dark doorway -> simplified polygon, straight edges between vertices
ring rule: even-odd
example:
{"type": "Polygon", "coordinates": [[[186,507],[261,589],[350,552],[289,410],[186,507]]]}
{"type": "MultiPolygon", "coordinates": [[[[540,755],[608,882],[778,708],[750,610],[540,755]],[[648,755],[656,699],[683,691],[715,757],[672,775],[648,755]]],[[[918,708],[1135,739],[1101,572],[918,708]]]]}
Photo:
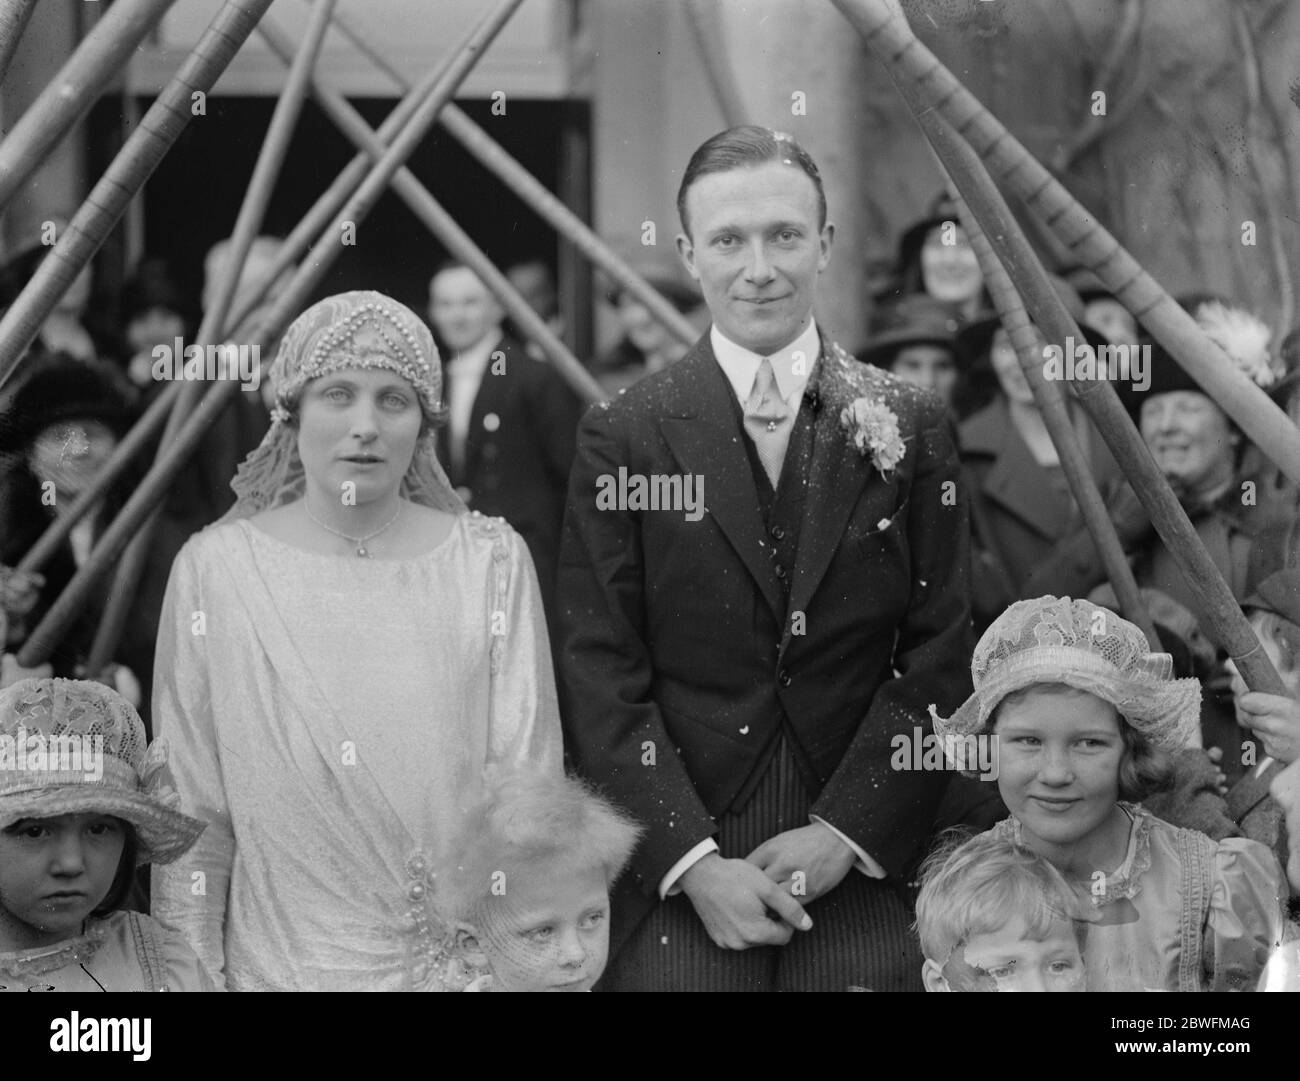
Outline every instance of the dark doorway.
{"type": "MultiPolygon", "coordinates": [[[[145,253],[168,259],[188,289],[198,296],[205,252],[231,232],[276,102],[271,98],[209,97],[206,116],[194,117],[144,188],[145,253]]],[[[556,233],[436,125],[407,163],[411,170],[500,268],[518,259],[538,256],[571,278],[560,290],[568,297],[590,297],[585,271],[560,258],[556,233]]],[[[312,299],[349,289],[370,288],[385,292],[424,314],[428,278],[446,253],[396,195],[387,191],[357,230],[356,245],[345,248],[312,299]]],[[[490,100],[457,103],[547,187],[565,199],[587,199],[586,154],[591,122],[586,102],[509,100],[505,116],[493,116],[490,100]]],[[[354,155],[351,145],[310,100],[304,107],[261,231],[285,237],[354,155]]],[[[105,167],[123,123],[120,99],[100,102],[91,118],[96,176],[105,167]]],[[[589,302],[568,314],[579,356],[585,356],[591,332],[589,302]]],[[[376,129],[396,102],[392,99],[356,99],[351,103],[376,129]]],[[[590,220],[589,206],[571,207],[585,220],[590,220]]],[[[152,102],[144,98],[138,102],[142,114],[152,102]]]]}

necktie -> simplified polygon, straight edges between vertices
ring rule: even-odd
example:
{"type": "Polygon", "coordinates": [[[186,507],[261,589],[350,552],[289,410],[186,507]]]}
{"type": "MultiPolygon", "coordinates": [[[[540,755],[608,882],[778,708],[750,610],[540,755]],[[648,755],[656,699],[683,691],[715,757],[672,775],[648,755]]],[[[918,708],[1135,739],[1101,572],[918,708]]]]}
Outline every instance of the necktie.
{"type": "Polygon", "coordinates": [[[781,397],[777,387],[773,368],[769,358],[762,358],[748,401],[744,410],[745,428],[754,443],[760,459],[774,489],[777,487],[790,434],[793,414],[781,397]]]}

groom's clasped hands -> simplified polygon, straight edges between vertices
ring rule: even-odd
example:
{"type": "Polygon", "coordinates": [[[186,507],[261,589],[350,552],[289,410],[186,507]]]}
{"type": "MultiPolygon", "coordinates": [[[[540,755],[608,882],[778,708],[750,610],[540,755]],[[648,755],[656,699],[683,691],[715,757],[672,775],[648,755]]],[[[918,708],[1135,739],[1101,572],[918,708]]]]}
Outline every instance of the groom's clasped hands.
{"type": "Polygon", "coordinates": [[[682,876],[681,883],[712,940],[723,949],[741,950],[762,945],[785,945],[797,931],[809,931],[813,924],[800,901],[806,903],[831,892],[851,870],[855,856],[853,850],[824,825],[814,824],[780,833],[761,844],[744,859],[728,859],[715,852],[700,859],[682,876]]]}

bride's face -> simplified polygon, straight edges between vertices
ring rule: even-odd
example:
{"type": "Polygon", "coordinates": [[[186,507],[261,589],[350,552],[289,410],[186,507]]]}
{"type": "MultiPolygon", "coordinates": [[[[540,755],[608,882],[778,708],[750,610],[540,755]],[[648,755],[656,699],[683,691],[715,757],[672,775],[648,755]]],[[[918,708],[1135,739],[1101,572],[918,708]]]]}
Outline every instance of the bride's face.
{"type": "Polygon", "coordinates": [[[346,503],[364,504],[396,492],[412,461],[422,429],[422,411],[416,391],[408,380],[383,369],[348,368],[311,380],[303,390],[298,413],[298,451],[309,482],[319,490],[346,503]]]}

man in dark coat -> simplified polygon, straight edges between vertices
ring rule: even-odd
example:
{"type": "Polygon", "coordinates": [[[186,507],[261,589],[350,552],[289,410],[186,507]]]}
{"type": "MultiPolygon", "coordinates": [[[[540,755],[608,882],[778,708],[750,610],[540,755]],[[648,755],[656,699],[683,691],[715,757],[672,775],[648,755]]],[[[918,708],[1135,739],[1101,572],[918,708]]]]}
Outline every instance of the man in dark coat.
{"type": "Polygon", "coordinates": [[[943,407],[933,395],[851,358],[821,334],[812,316],[817,277],[827,264],[833,235],[816,164],[789,136],[747,126],[716,135],[694,153],[679,190],[680,254],[709,306],[714,325],[684,359],[585,415],[571,479],[558,587],[562,708],[569,748],[580,769],[641,820],[647,832],[613,901],[613,934],[618,948],[603,985],[610,989],[920,989],[920,957],[912,938],[908,877],[926,843],[946,776],[898,753],[931,738],[930,705],[946,715],[969,693],[969,534],[956,457],[943,407]]]}
{"type": "Polygon", "coordinates": [[[437,271],[430,282],[430,318],[444,351],[444,391],[449,410],[449,423],[439,430],[439,457],[451,479],[473,510],[504,518],[521,534],[530,549],[550,623],[566,484],[574,450],[579,402],[550,364],[531,357],[522,344],[507,337],[501,328],[505,313],[483,282],[465,265],[448,262],[437,271]]]}

